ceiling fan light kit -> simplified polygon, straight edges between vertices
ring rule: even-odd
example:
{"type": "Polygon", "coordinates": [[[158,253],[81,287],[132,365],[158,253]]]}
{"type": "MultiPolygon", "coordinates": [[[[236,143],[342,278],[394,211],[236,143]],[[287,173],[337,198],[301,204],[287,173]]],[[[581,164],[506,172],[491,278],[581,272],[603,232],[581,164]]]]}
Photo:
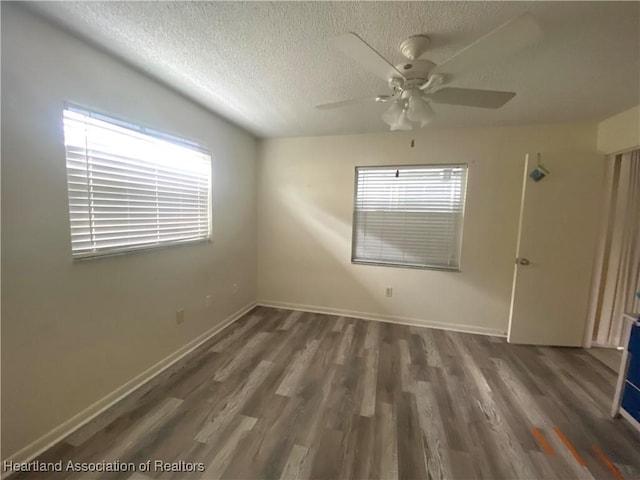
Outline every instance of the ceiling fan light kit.
{"type": "Polygon", "coordinates": [[[432,103],[492,109],[500,108],[516,96],[515,92],[509,92],[450,87],[444,85],[469,71],[498,61],[538,41],[543,33],[533,17],[526,13],[505,23],[479,39],[439,65],[421,57],[428,49],[431,40],[425,35],[414,35],[400,43],[400,50],[406,61],[394,66],[355,33],[346,33],[335,38],[334,43],[337,48],[377,76],[387,81],[391,94],[362,99],[348,100],[316,106],[320,109],[332,109],[365,101],[392,102],[390,107],[382,114],[383,121],[389,125],[391,130],[412,130],[413,122],[423,127],[433,121],[435,115],[431,107],[432,103]]]}
{"type": "Polygon", "coordinates": [[[413,125],[408,121],[406,111],[402,111],[398,118],[396,122],[390,125],[390,130],[393,131],[401,130],[402,131],[408,131],[413,129],[413,125]]]}
{"type": "Polygon", "coordinates": [[[414,90],[410,92],[408,103],[407,113],[408,119],[415,122],[419,122],[421,127],[424,127],[430,123],[434,117],[434,112],[429,104],[422,96],[422,95],[414,90]]]}
{"type": "Polygon", "coordinates": [[[404,109],[399,101],[394,101],[386,111],[382,114],[382,118],[385,123],[392,127],[397,123],[402,113],[403,113],[404,109]]]}
{"type": "Polygon", "coordinates": [[[382,115],[383,121],[389,125],[391,130],[410,130],[414,128],[411,122],[419,123],[421,127],[424,127],[433,121],[434,114],[427,100],[422,97],[420,90],[406,90],[401,93],[401,98],[393,102],[392,104],[382,115]]]}

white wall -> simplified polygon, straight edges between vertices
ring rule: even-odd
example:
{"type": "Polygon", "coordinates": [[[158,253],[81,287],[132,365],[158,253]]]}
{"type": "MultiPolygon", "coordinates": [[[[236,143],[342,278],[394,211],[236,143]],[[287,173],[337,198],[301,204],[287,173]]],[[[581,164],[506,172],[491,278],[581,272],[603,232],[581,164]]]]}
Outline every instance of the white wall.
{"type": "Polygon", "coordinates": [[[597,142],[598,150],[603,153],[608,154],[616,153],[640,147],[640,105],[613,116],[599,123],[597,133],[597,142]]]}
{"type": "Polygon", "coordinates": [[[138,72],[10,4],[2,3],[2,236],[2,459],[7,458],[177,350],[256,299],[256,261],[255,139],[138,72]],[[74,263],[71,258],[61,114],[65,100],[197,141],[210,150],[213,156],[213,243],[191,246],[171,247],[148,252],[74,263]],[[176,309],[185,308],[185,323],[179,326],[175,322],[176,309]],[[213,295],[213,307],[205,309],[206,294],[213,295]],[[238,281],[240,290],[233,296],[231,284],[238,281]]]}
{"type": "Polygon", "coordinates": [[[427,129],[411,132],[333,137],[270,139],[262,142],[259,165],[258,218],[258,303],[305,308],[474,331],[500,333],[507,330],[525,152],[583,152],[593,154],[596,150],[596,125],[590,124],[466,130],[441,130],[427,129]],[[350,264],[354,166],[363,165],[453,163],[469,163],[468,184],[460,273],[350,264]],[[385,287],[393,287],[393,297],[385,298],[385,287]],[[409,146],[415,137],[415,149],[409,146]]]}

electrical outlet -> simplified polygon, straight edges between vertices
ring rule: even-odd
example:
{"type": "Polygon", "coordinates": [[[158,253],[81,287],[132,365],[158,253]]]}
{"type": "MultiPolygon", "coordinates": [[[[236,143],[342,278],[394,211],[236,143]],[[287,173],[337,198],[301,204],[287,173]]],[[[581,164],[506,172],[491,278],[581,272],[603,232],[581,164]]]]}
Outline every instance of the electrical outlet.
{"type": "Polygon", "coordinates": [[[393,288],[389,287],[386,288],[385,296],[388,297],[392,297],[393,295],[393,288]]]}
{"type": "Polygon", "coordinates": [[[206,307],[211,307],[212,303],[212,295],[207,295],[205,298],[205,303],[206,307]]]}
{"type": "Polygon", "coordinates": [[[178,325],[183,323],[184,321],[184,311],[185,310],[181,309],[176,312],[176,322],[178,325]]]}
{"type": "Polygon", "coordinates": [[[234,283],[232,286],[232,293],[235,294],[237,293],[238,289],[238,283],[234,283]]]}

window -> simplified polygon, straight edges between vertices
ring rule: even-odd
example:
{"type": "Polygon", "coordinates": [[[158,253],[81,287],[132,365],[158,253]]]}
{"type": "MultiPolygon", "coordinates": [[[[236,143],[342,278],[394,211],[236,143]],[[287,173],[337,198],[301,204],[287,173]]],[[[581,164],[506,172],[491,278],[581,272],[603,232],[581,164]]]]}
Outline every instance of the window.
{"type": "Polygon", "coordinates": [[[154,131],[74,107],[67,107],[63,114],[70,216],[72,254],[74,258],[91,257],[209,239],[211,234],[210,210],[211,158],[195,144],[154,131]]]}
{"type": "Polygon", "coordinates": [[[381,264],[420,268],[459,269],[467,169],[466,165],[434,165],[430,166],[374,167],[357,167],[354,209],[352,259],[354,263],[381,264]]]}

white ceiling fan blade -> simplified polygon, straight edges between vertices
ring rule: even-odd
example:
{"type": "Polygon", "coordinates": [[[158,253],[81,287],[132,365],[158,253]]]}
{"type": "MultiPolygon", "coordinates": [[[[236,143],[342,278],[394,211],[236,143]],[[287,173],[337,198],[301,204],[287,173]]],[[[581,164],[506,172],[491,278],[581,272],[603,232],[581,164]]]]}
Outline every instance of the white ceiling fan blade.
{"type": "Polygon", "coordinates": [[[392,96],[382,95],[378,96],[368,97],[364,97],[358,98],[335,102],[318,105],[314,108],[321,110],[325,110],[343,107],[357,104],[366,102],[385,101],[392,96]],[[380,100],[377,99],[380,98],[380,100]]]}
{"type": "Polygon", "coordinates": [[[507,22],[457,53],[452,57],[433,69],[432,73],[444,74],[452,77],[463,74],[469,71],[487,64],[491,64],[536,42],[542,37],[542,31],[535,19],[531,14],[526,13],[507,22]]]}
{"type": "Polygon", "coordinates": [[[428,96],[434,103],[496,109],[501,107],[517,95],[515,92],[496,91],[487,90],[445,87],[428,96]]]}
{"type": "Polygon", "coordinates": [[[335,47],[356,61],[371,72],[382,79],[387,80],[392,75],[405,78],[397,69],[355,33],[347,33],[338,36],[333,39],[335,47]]]}

